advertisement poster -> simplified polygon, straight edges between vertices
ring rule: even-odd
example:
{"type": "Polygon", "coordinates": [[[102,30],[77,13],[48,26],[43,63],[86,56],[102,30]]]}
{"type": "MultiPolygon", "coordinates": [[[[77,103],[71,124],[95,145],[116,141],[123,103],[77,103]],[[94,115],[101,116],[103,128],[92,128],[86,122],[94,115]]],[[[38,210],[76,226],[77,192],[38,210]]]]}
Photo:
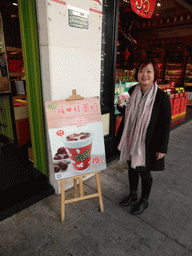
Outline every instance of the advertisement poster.
{"type": "Polygon", "coordinates": [[[94,97],[90,98],[86,98],[82,100],[66,101],[68,100],[52,101],[45,102],[46,113],[52,156],[54,167],[55,179],[59,180],[61,179],[68,178],[103,170],[106,169],[106,165],[104,144],[103,127],[100,108],[100,101],[98,97],[94,97]]]}

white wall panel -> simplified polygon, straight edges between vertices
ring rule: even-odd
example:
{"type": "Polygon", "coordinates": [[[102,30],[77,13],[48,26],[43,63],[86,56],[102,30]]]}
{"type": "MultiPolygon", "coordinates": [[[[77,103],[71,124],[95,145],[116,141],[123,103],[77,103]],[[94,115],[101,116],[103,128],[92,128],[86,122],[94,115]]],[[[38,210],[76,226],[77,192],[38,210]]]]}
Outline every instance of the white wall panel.
{"type": "MultiPolygon", "coordinates": [[[[52,45],[67,48],[69,47],[94,50],[101,50],[101,29],[102,15],[89,11],[88,4],[86,8],[82,9],[89,12],[89,29],[83,29],[71,27],[68,24],[68,5],[75,7],[81,7],[80,3],[76,1],[66,1],[67,3],[66,5],[62,5],[49,0],[48,5],[48,16],[49,38],[49,44],[52,45]],[[72,4],[68,4],[68,2],[71,3],[72,4]]],[[[91,1],[84,1],[84,3],[88,3],[91,1]]]]}
{"type": "MultiPolygon", "coordinates": [[[[97,10],[101,10],[101,5],[93,0],[85,0],[81,1],[71,0],[36,0],[37,10],[37,17],[39,37],[40,50],[43,97],[44,101],[59,100],[65,99],[71,95],[73,89],[76,89],[78,94],[84,97],[89,97],[100,96],[101,52],[101,40],[102,14],[90,11],[90,8],[96,8],[97,10]],[[68,21],[68,5],[88,11],[89,17],[89,25],[88,29],[77,28],[69,26],[68,21]]],[[[50,181],[58,195],[60,192],[60,182],[55,180],[53,171],[50,171],[50,181]]],[[[48,150],[49,156],[49,169],[53,168],[49,146],[48,150]]],[[[73,184],[72,181],[66,181],[66,189],[70,188],[73,184]]]]}
{"type": "Polygon", "coordinates": [[[65,99],[72,94],[72,89],[76,89],[78,94],[84,97],[88,97],[99,96],[100,92],[100,75],[100,51],[95,51],[83,49],[65,48],[51,46],[49,47],[50,53],[50,69],[52,89],[52,100],[58,100],[65,99]]]}

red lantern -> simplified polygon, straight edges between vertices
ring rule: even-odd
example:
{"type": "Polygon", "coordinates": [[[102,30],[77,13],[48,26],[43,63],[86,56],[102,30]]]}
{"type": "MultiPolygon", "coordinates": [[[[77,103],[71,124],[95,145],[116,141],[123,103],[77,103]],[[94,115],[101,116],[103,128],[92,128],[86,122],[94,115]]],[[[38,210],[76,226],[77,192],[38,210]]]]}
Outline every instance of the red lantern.
{"type": "Polygon", "coordinates": [[[143,61],[144,60],[148,57],[147,56],[146,52],[142,52],[143,61]]]}
{"type": "Polygon", "coordinates": [[[127,61],[129,56],[130,56],[130,53],[127,49],[124,53],[124,57],[125,61],[127,61]]]}
{"type": "Polygon", "coordinates": [[[184,59],[186,59],[189,55],[189,53],[186,49],[183,53],[184,59]]]}
{"type": "Polygon", "coordinates": [[[161,51],[161,53],[160,54],[162,59],[164,59],[164,58],[166,54],[166,52],[165,51],[161,51]]]}

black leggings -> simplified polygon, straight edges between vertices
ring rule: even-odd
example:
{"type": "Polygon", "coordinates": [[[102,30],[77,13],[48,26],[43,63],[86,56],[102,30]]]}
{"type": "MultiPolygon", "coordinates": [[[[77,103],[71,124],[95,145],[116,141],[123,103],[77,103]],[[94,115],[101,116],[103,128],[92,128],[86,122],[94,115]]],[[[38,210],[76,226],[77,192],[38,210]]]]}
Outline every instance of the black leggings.
{"type": "Polygon", "coordinates": [[[130,163],[129,165],[128,178],[129,178],[130,192],[133,193],[137,191],[139,180],[139,176],[141,177],[142,193],[142,197],[148,199],[150,192],[152,184],[153,179],[151,173],[151,171],[144,171],[146,170],[140,171],[136,171],[130,167],[130,163]]]}

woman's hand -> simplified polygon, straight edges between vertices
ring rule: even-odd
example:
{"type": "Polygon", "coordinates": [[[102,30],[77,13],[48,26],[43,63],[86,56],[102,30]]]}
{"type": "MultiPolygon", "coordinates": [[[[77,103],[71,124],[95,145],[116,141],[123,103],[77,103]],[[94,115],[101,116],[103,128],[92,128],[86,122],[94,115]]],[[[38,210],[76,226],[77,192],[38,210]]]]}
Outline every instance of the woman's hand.
{"type": "Polygon", "coordinates": [[[156,152],[156,160],[158,160],[164,157],[166,155],[164,153],[156,152]]]}
{"type": "Polygon", "coordinates": [[[119,107],[122,107],[124,103],[124,101],[122,97],[120,96],[118,96],[118,102],[117,103],[119,107]]]}

